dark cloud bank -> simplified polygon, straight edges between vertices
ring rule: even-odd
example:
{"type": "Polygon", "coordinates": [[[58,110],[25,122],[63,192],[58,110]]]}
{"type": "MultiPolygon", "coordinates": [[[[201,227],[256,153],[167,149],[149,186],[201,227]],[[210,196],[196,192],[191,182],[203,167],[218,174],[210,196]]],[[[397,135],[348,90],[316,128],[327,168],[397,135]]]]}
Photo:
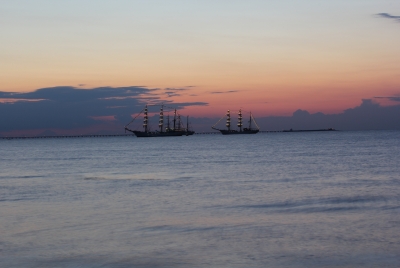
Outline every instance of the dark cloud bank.
{"type": "Polygon", "coordinates": [[[84,89],[65,86],[61,87],[44,88],[28,93],[18,93],[0,92],[0,127],[0,135],[5,136],[7,132],[29,130],[47,130],[62,134],[62,130],[79,129],[87,134],[93,132],[97,134],[103,134],[107,133],[114,134],[124,132],[123,126],[132,119],[130,115],[140,112],[143,108],[145,103],[154,104],[164,104],[177,109],[193,105],[207,105],[207,103],[198,102],[188,103],[173,103],[167,99],[169,95],[174,94],[182,89],[149,89],[145,87],[121,87],[117,88],[105,87],[89,89],[84,89]]]}
{"type": "Polygon", "coordinates": [[[271,128],[276,130],[289,129],[313,129],[334,128],[340,130],[400,130],[400,105],[383,107],[369,99],[363,100],[361,105],[344,111],[344,113],[327,115],[320,113],[311,114],[303,110],[296,110],[291,117],[269,117],[261,119],[260,127],[268,129],[271,128]]]}
{"type": "MultiPolygon", "coordinates": [[[[0,99],[4,100],[0,104],[0,135],[8,136],[14,132],[22,133],[26,131],[35,130],[47,133],[61,134],[72,129],[76,129],[78,134],[85,130],[84,134],[115,134],[124,133],[123,126],[132,119],[130,115],[141,111],[145,103],[160,104],[162,103],[170,107],[182,108],[194,105],[208,105],[204,102],[174,103],[168,100],[168,95],[174,94],[180,89],[149,89],[145,87],[132,87],[115,88],[107,87],[88,89],[83,89],[71,87],[59,87],[39,89],[33,92],[25,93],[18,93],[0,92],[0,99]]],[[[341,130],[372,130],[395,129],[400,130],[400,105],[384,107],[370,100],[363,100],[360,106],[347,110],[339,114],[327,115],[320,113],[311,114],[303,110],[298,110],[291,116],[267,117],[261,118],[257,116],[257,121],[262,130],[305,129],[333,128],[341,130]]],[[[211,127],[220,118],[191,118],[191,124],[197,132],[211,131],[211,127]]],[[[396,101],[399,97],[384,97],[396,101]]]]}

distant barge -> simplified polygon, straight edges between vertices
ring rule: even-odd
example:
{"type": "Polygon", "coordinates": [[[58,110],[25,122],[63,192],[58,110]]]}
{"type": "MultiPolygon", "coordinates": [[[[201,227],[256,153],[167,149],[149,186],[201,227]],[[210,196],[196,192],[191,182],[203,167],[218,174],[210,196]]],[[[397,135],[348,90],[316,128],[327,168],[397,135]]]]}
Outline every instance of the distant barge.
{"type": "Polygon", "coordinates": [[[326,131],[336,131],[336,130],[332,128],[327,128],[329,129],[321,129],[305,130],[292,130],[294,129],[286,130],[281,131],[283,132],[311,132],[326,131]]]}

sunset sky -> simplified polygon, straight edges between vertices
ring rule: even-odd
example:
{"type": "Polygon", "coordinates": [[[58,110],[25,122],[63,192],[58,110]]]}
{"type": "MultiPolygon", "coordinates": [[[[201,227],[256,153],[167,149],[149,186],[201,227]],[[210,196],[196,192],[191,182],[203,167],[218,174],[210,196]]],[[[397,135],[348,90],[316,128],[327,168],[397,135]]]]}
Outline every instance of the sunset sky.
{"type": "Polygon", "coordinates": [[[67,86],[85,89],[100,87],[125,87],[136,86],[151,89],[161,89],[166,92],[164,97],[167,101],[205,103],[209,105],[191,106],[184,109],[193,116],[221,116],[227,109],[249,109],[259,116],[289,115],[299,108],[310,112],[337,113],[360,104],[363,99],[373,99],[385,105],[397,104],[383,97],[400,97],[400,0],[305,0],[301,1],[229,0],[148,0],[144,1],[118,0],[32,1],[12,0],[0,2],[0,92],[31,92],[41,88],[67,86]]]}

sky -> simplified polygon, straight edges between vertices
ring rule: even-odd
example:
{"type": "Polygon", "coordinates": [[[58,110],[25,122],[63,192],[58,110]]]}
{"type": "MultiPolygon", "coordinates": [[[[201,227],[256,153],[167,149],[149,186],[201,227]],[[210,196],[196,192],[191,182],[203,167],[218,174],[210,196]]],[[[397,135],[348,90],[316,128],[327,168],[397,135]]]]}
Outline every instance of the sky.
{"type": "MultiPolygon", "coordinates": [[[[276,1],[254,0],[158,0],[137,1],[133,0],[75,0],[65,1],[43,0],[3,0],[0,5],[0,106],[4,106],[2,116],[15,110],[17,101],[29,106],[36,105],[36,110],[43,108],[44,116],[52,112],[46,103],[52,98],[41,93],[66,89],[77,99],[84,90],[98,99],[98,89],[107,88],[107,99],[131,99],[132,103],[105,105],[103,111],[87,109],[82,115],[86,118],[115,118],[122,115],[107,107],[125,106],[123,112],[129,114],[130,104],[134,113],[144,104],[153,102],[175,104],[193,117],[220,117],[229,109],[241,109],[250,110],[259,117],[278,116],[291,116],[298,108],[312,113],[337,114],[358,106],[368,98],[384,107],[400,105],[400,0],[286,0],[276,1]],[[132,96],[122,92],[131,89],[132,96]],[[41,95],[42,99],[26,100],[41,95]]],[[[70,113],[68,105],[60,113],[70,113]]],[[[21,105],[22,113],[26,107],[21,105]]]]}

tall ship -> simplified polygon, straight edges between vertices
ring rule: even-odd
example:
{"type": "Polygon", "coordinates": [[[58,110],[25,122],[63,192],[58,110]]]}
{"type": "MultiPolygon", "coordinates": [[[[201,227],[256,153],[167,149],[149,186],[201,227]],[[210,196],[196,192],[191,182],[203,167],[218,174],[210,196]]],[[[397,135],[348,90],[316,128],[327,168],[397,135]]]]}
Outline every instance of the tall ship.
{"type": "Polygon", "coordinates": [[[250,117],[248,123],[249,123],[248,127],[243,127],[243,116],[241,108],[238,113],[238,118],[237,125],[238,129],[232,129],[231,126],[231,115],[230,110],[228,110],[226,116],[222,117],[212,128],[213,129],[220,131],[222,135],[241,134],[255,134],[259,132],[259,128],[251,112],[250,113],[250,117]],[[220,129],[216,128],[216,126],[221,120],[225,118],[226,117],[226,129],[220,129]]]}
{"type": "MultiPolygon", "coordinates": [[[[171,127],[169,116],[168,114],[167,119],[167,124],[168,125],[164,126],[164,107],[162,104],[159,113],[159,119],[158,130],[152,131],[149,125],[148,106],[146,105],[144,109],[137,115],[125,126],[125,130],[134,133],[138,137],[162,137],[190,135],[194,134],[194,131],[192,131],[187,128],[186,129],[182,127],[182,123],[179,115],[175,108],[174,111],[173,122],[171,127]],[[129,127],[137,117],[138,118],[143,113],[143,125],[142,123],[143,130],[134,130],[129,127]]],[[[187,122],[187,126],[189,126],[189,122],[187,122]]]]}

